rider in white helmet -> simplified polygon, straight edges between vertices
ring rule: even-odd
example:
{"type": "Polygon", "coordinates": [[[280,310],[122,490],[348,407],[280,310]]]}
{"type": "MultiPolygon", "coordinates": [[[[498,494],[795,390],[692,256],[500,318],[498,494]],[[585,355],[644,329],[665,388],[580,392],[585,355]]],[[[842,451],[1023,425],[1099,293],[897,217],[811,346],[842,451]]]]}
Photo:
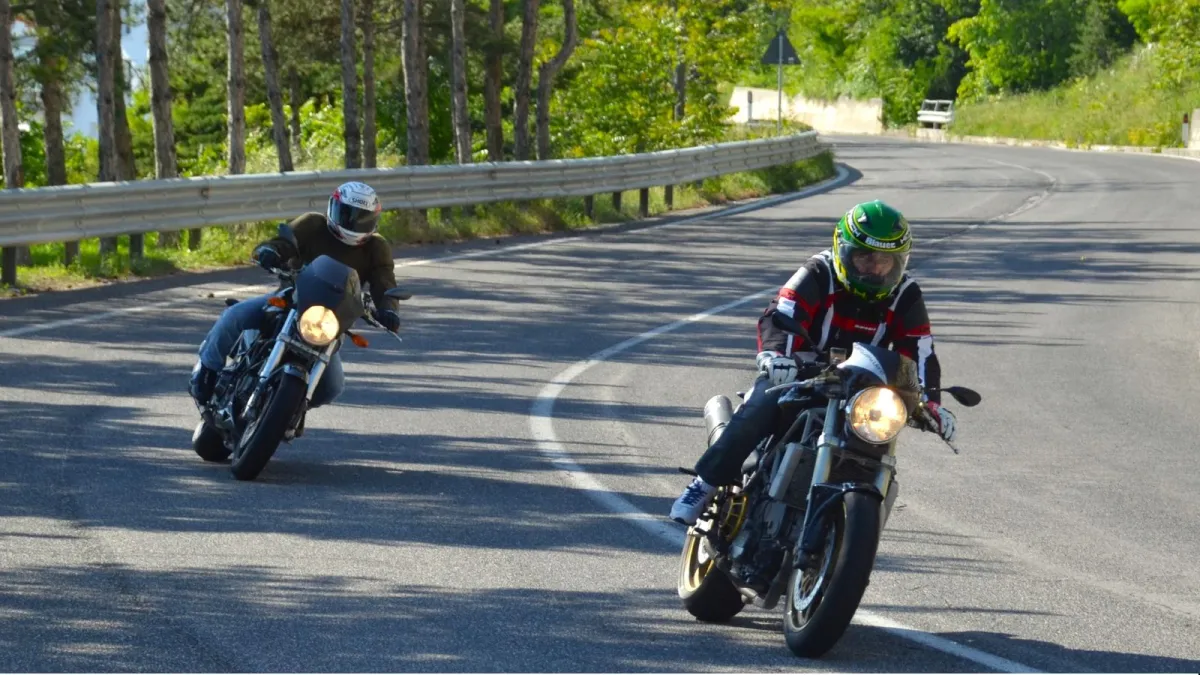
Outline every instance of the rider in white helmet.
{"type": "MultiPolygon", "coordinates": [[[[375,319],[389,330],[396,331],[400,326],[397,302],[383,294],[396,285],[391,245],[377,231],[381,205],[374,190],[365,183],[354,181],[341,184],[329,198],[326,213],[307,212],[289,222],[300,250],[281,237],[260,244],[253,252],[254,262],[268,269],[308,263],[322,255],[327,255],[355,269],[372,294],[376,309],[375,319]]],[[[193,370],[189,391],[200,405],[206,403],[213,393],[218,373],[224,366],[226,358],[242,331],[259,328],[265,313],[268,294],[240,302],[228,308],[215,323],[200,348],[198,362],[193,370]]],[[[334,354],[310,402],[310,408],[333,402],[345,386],[340,354],[334,354]]]]}

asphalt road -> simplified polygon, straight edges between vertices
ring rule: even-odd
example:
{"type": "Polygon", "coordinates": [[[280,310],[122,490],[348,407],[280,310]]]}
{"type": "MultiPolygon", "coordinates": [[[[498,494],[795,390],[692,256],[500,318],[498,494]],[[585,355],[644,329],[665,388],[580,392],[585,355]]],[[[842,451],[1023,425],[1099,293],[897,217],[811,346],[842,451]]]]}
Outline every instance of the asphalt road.
{"type": "Polygon", "coordinates": [[[0,667],[7,671],[594,671],[765,670],[954,672],[987,670],[986,654],[1027,669],[1081,672],[1200,671],[1200,474],[1196,472],[1197,400],[1200,163],[1162,158],[911,143],[861,137],[836,139],[849,174],[838,188],[759,209],[558,239],[528,239],[415,252],[399,272],[413,292],[403,346],[372,332],[370,349],[346,348],[348,390],[336,405],[310,413],[305,438],[280,450],[257,483],[234,482],[225,465],[203,464],[188,448],[196,414],[184,392],[196,345],[223,304],[210,294],[266,281],[262,273],[244,270],[0,303],[0,667]],[[902,489],[858,623],[823,661],[796,660],[783,645],[778,612],[746,611],[727,627],[697,624],[674,595],[678,551],[663,518],[704,441],[700,409],[709,396],[743,389],[752,374],[755,322],[765,295],[691,322],[675,323],[782,284],[807,255],[829,245],[833,222],[851,203],[879,197],[904,210],[916,227],[915,273],[927,292],[946,381],[978,388],[985,403],[958,411],[960,456],[927,435],[910,433],[899,457],[902,489]]]}

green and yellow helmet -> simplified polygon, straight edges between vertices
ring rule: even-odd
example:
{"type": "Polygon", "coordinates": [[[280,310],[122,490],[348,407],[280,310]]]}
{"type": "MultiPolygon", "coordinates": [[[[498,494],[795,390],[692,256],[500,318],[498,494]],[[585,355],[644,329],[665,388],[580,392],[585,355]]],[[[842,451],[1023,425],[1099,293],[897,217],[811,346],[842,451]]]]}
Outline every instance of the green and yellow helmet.
{"type": "Polygon", "coordinates": [[[837,278],[850,292],[872,302],[884,299],[896,288],[905,272],[912,245],[912,238],[909,223],[899,211],[877,200],[856,205],[843,216],[836,226],[834,236],[833,257],[837,278]]]}

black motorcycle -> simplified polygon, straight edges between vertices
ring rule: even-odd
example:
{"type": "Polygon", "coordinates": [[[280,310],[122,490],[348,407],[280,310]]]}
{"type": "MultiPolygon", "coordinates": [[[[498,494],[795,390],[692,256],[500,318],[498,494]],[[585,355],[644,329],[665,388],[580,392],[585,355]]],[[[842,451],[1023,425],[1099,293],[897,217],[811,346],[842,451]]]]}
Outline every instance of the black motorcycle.
{"type": "MultiPolygon", "coordinates": [[[[750,603],[770,611],[784,598],[783,631],[787,645],[797,656],[813,658],[823,655],[838,642],[857,610],[872,571],[879,541],[899,489],[895,478],[897,437],[906,425],[935,433],[938,426],[924,404],[915,362],[901,354],[864,343],[855,343],[849,353],[833,348],[812,363],[802,363],[797,381],[768,389],[779,393],[780,425],[758,445],[743,466],[741,483],[722,487],[684,539],[677,591],[686,609],[701,621],[726,622],[750,603]]],[[[710,444],[718,438],[734,412],[729,398],[716,395],[705,405],[704,416],[710,444]]],[[[968,408],[981,402],[980,394],[961,386],[942,389],[968,408]]],[[[801,326],[778,316],[782,328],[807,337],[801,326]]]]}
{"type": "MultiPolygon", "coordinates": [[[[290,442],[303,433],[303,421],[312,397],[332,356],[338,352],[347,337],[359,347],[368,347],[367,340],[349,330],[358,318],[377,328],[384,328],[373,317],[375,307],[371,295],[363,290],[356,270],[328,256],[321,256],[298,269],[270,269],[279,279],[282,287],[270,296],[262,329],[242,332],[217,380],[210,401],[200,408],[201,420],[193,433],[193,450],[205,461],[221,462],[232,457],[231,472],[239,480],[254,480],[272,457],[281,441],[290,442]]],[[[292,229],[281,223],[278,233],[299,251],[292,229]]],[[[394,287],[384,294],[391,299],[406,300],[412,296],[394,287]]],[[[228,299],[226,305],[236,304],[237,300],[228,299]]]]}

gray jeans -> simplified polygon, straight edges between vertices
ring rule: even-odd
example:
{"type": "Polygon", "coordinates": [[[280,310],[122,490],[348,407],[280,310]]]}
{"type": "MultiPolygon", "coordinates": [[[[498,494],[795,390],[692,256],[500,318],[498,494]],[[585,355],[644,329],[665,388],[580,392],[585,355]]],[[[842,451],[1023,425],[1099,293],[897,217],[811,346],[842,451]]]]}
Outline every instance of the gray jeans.
{"type": "MultiPolygon", "coordinates": [[[[267,294],[242,301],[226,309],[211,328],[199,350],[199,359],[206,368],[217,371],[224,368],[226,358],[243,330],[261,330],[265,315],[266,303],[271,294],[267,294]]],[[[344,373],[339,354],[334,354],[330,360],[309,404],[309,408],[315,408],[333,402],[344,390],[344,373]]]]}

